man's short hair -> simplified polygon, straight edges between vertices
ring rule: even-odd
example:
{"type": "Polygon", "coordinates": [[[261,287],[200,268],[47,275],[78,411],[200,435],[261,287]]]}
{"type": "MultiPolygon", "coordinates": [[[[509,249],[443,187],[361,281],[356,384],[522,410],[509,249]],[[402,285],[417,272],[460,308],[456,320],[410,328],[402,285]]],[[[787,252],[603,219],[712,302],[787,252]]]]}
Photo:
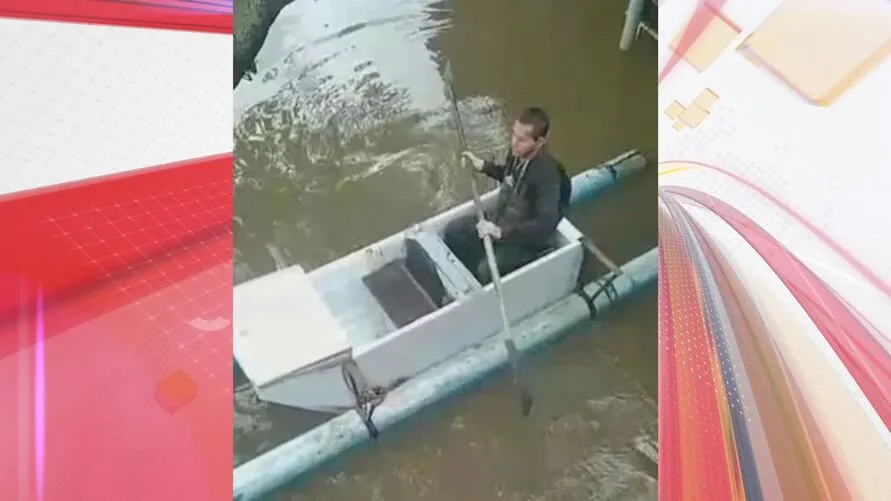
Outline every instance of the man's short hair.
{"type": "Polygon", "coordinates": [[[542,108],[536,107],[528,107],[520,112],[517,118],[518,122],[532,127],[532,135],[534,139],[546,137],[549,131],[550,124],[550,120],[547,114],[542,108]]]}

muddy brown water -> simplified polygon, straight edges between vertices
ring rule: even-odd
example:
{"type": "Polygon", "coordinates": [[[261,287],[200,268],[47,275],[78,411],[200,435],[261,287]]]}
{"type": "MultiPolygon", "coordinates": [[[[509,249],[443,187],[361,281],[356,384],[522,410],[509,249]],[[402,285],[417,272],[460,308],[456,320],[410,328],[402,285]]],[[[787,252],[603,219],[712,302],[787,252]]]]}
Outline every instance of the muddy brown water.
{"type": "MultiPolygon", "coordinates": [[[[257,57],[257,75],[236,87],[235,171],[236,253],[237,280],[273,271],[278,264],[299,263],[309,270],[470,198],[468,176],[455,166],[456,138],[450,119],[441,74],[444,60],[450,60],[470,147],[488,156],[504,153],[511,114],[528,105],[543,106],[552,115],[552,151],[574,173],[633,148],[652,153],[656,147],[656,49],[654,41],[642,37],[628,53],[617,49],[626,3],[619,0],[559,1],[506,0],[433,2],[425,0],[298,0],[282,10],[257,57]]],[[[637,436],[656,434],[656,298],[653,290],[627,302],[525,362],[537,398],[532,418],[521,419],[510,379],[496,376],[476,391],[458,397],[386,434],[378,445],[358,451],[318,472],[313,478],[276,496],[282,500],[456,501],[613,499],[623,501],[656,499],[654,473],[629,446],[637,436]]],[[[624,262],[657,244],[655,166],[572,213],[572,220],[617,262],[624,262]]],[[[329,418],[325,416],[258,402],[249,389],[235,395],[235,465],[250,459],[329,418]]]]}

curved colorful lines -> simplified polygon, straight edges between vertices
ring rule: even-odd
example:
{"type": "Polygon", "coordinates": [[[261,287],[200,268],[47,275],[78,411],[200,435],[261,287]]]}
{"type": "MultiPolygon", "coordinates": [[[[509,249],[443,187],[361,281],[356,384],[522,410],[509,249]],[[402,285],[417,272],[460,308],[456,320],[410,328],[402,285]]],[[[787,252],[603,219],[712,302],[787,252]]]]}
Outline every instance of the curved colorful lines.
{"type": "MultiPolygon", "coordinates": [[[[685,235],[689,248],[694,251],[696,258],[692,260],[696,272],[702,281],[702,294],[701,301],[705,309],[706,327],[713,333],[714,343],[713,350],[716,356],[715,369],[719,371],[723,383],[718,390],[726,406],[723,415],[728,436],[732,436],[736,454],[728,457],[728,462],[738,467],[736,496],[742,496],[741,488],[745,489],[746,499],[764,499],[760,483],[752,481],[757,475],[757,467],[753,456],[752,443],[743,406],[738,404],[742,401],[741,381],[737,376],[734,360],[738,358],[735,348],[731,344],[732,328],[729,324],[720,301],[715,278],[706,266],[707,260],[703,245],[697,245],[694,241],[699,235],[692,219],[675,204],[670,204],[669,209],[675,211],[675,217],[686,229],[685,235]]],[[[731,468],[735,473],[737,468],[731,468]]]]}
{"type": "Polygon", "coordinates": [[[731,268],[714,251],[709,239],[669,193],[661,194],[660,225],[660,499],[720,499],[735,500],[790,499],[829,500],[852,499],[803,396],[785,366],[767,330],[757,322],[759,316],[736,279],[731,268]]]}
{"type": "Polygon", "coordinates": [[[679,166],[675,167],[667,168],[658,172],[659,177],[682,172],[687,171],[695,167],[691,166],[679,166]]]}
{"type": "Polygon", "coordinates": [[[716,360],[700,298],[700,286],[680,226],[660,206],[659,217],[660,276],[659,287],[660,377],[659,400],[660,474],[659,499],[740,499],[735,481],[740,475],[737,464],[726,459],[733,457],[735,449],[728,438],[727,423],[721,418],[728,405],[716,387],[721,372],[715,370],[716,360]]]}
{"type": "MultiPolygon", "coordinates": [[[[747,427],[735,428],[741,433],[748,433],[752,457],[757,465],[757,477],[749,480],[746,485],[758,485],[764,499],[824,499],[830,489],[826,479],[831,477],[836,491],[844,491],[840,473],[833,463],[823,467],[817,459],[831,456],[816,453],[817,446],[825,452],[826,441],[809,413],[802,411],[808,408],[769,332],[759,320],[757,309],[725,256],[720,253],[712,240],[693,219],[688,216],[717,289],[725,300],[719,303],[726,314],[734,334],[730,346],[736,349],[734,358],[729,363],[737,373],[739,397],[736,404],[746,410],[747,427]]],[[[751,469],[747,473],[754,477],[751,469]]]]}
{"type": "Polygon", "coordinates": [[[768,264],[790,291],[832,347],[865,395],[886,427],[891,429],[891,355],[859,320],[829,286],[755,222],[725,202],[694,189],[675,187],[663,187],[662,191],[694,201],[718,215],[748,242],[768,264]]]}
{"type": "MultiPolygon", "coordinates": [[[[836,252],[887,297],[891,299],[891,287],[873,272],[855,256],[840,244],[831,238],[822,230],[786,204],[759,186],[739,175],[719,167],[696,161],[664,161],[659,164],[666,167],[659,175],[661,176],[683,171],[693,168],[705,168],[727,176],[754,190],[776,206],[799,222],[820,240],[836,252]]],[[[871,348],[861,351],[879,367],[887,367],[874,358],[876,353],[889,353],[889,343],[876,328],[851,305],[833,293],[832,297],[843,303],[844,310],[850,313],[861,327],[868,333],[873,342],[871,348]]]]}
{"type": "Polygon", "coordinates": [[[669,204],[668,208],[683,229],[685,243],[694,257],[691,261],[695,272],[700,278],[700,301],[704,309],[704,317],[708,331],[713,334],[709,350],[712,354],[713,371],[717,378],[715,390],[719,396],[722,406],[721,413],[725,434],[732,443],[735,454],[728,454],[727,461],[734,483],[734,499],[762,499],[760,485],[751,481],[756,470],[747,428],[745,415],[741,412],[743,407],[735,404],[740,401],[740,392],[737,379],[733,369],[732,357],[728,343],[728,333],[730,328],[725,321],[726,317],[719,312],[721,308],[716,299],[714,282],[709,271],[703,268],[703,260],[698,248],[692,240],[691,223],[688,217],[673,204],[669,204]],[[747,495],[743,497],[743,490],[747,495]]]}
{"type": "Polygon", "coordinates": [[[232,34],[233,26],[233,2],[229,0],[33,0],[4,0],[0,5],[0,17],[81,23],[118,26],[170,29],[209,33],[232,34]]]}
{"type": "Polygon", "coordinates": [[[871,270],[850,251],[833,239],[824,231],[778,198],[758,185],[735,173],[719,167],[702,162],[689,160],[660,161],[660,166],[677,165],[673,168],[667,168],[664,172],[659,172],[659,176],[667,175],[687,170],[685,167],[701,167],[724,175],[741,183],[755,191],[805,227],[821,241],[833,250],[889,299],[891,299],[891,286],[871,270]]]}

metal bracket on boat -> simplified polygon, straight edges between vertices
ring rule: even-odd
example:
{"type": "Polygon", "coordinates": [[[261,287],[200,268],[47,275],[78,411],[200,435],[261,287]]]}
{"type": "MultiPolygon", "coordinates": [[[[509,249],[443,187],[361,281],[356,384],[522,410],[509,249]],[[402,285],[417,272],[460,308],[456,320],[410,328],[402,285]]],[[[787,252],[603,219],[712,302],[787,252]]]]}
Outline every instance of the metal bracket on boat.
{"type": "Polygon", "coordinates": [[[617,290],[615,288],[614,282],[616,278],[622,274],[620,273],[610,273],[610,275],[603,280],[600,288],[596,291],[592,297],[592,300],[596,299],[601,293],[605,294],[609,301],[613,303],[617,301],[619,297],[617,290]]]}
{"type": "Polygon", "coordinates": [[[583,253],[583,257],[581,268],[585,268],[591,257],[595,258],[603,264],[609,269],[609,273],[605,278],[595,281],[601,285],[593,295],[589,295],[585,290],[585,286],[583,274],[580,269],[576,286],[575,293],[580,296],[585,303],[589,310],[591,320],[596,319],[598,312],[595,301],[600,294],[605,294],[611,303],[615,302],[618,298],[618,293],[615,288],[614,283],[615,279],[622,275],[622,270],[609,258],[587,238],[581,237],[579,241],[587,252],[583,253]]]}
{"type": "Polygon", "coordinates": [[[352,393],[355,404],[355,409],[360,418],[367,429],[370,437],[375,440],[379,437],[379,431],[373,421],[373,415],[378,406],[382,404],[386,396],[387,390],[380,387],[371,387],[366,380],[355,362],[351,360],[341,365],[342,373],[344,381],[348,389],[352,393]]]}
{"type": "Polygon", "coordinates": [[[601,294],[605,294],[612,304],[618,299],[618,293],[615,288],[614,281],[622,273],[611,273],[605,279],[596,281],[601,285],[594,294],[590,295],[586,292],[583,284],[579,284],[576,288],[575,293],[580,296],[585,303],[589,310],[591,320],[596,320],[598,313],[596,305],[596,298],[601,294]]]}
{"type": "Polygon", "coordinates": [[[591,320],[596,319],[597,313],[596,306],[592,297],[588,295],[584,288],[584,284],[577,284],[574,291],[585,303],[589,311],[589,315],[591,320]]]}

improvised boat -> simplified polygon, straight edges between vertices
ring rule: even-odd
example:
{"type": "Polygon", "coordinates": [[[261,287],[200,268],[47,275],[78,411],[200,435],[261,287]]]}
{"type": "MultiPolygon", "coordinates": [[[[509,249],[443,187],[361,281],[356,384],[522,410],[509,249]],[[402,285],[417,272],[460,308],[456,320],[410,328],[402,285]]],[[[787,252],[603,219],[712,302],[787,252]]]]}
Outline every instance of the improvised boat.
{"type": "MultiPolygon", "coordinates": [[[[475,211],[472,200],[309,272],[296,265],[241,283],[234,288],[234,358],[261,400],[314,411],[337,412],[360,408],[368,398],[380,396],[425,370],[487,340],[503,329],[494,285],[483,286],[443,242],[442,234],[448,222],[475,211]]],[[[502,277],[502,292],[512,324],[568,296],[579,286],[579,276],[587,248],[583,234],[567,219],[563,219],[548,250],[530,264],[502,277]]],[[[643,168],[647,162],[640,152],[631,151],[573,177],[573,203],[590,199],[625,176],[643,168]]],[[[494,203],[496,189],[482,196],[483,205],[494,203]]]]}

